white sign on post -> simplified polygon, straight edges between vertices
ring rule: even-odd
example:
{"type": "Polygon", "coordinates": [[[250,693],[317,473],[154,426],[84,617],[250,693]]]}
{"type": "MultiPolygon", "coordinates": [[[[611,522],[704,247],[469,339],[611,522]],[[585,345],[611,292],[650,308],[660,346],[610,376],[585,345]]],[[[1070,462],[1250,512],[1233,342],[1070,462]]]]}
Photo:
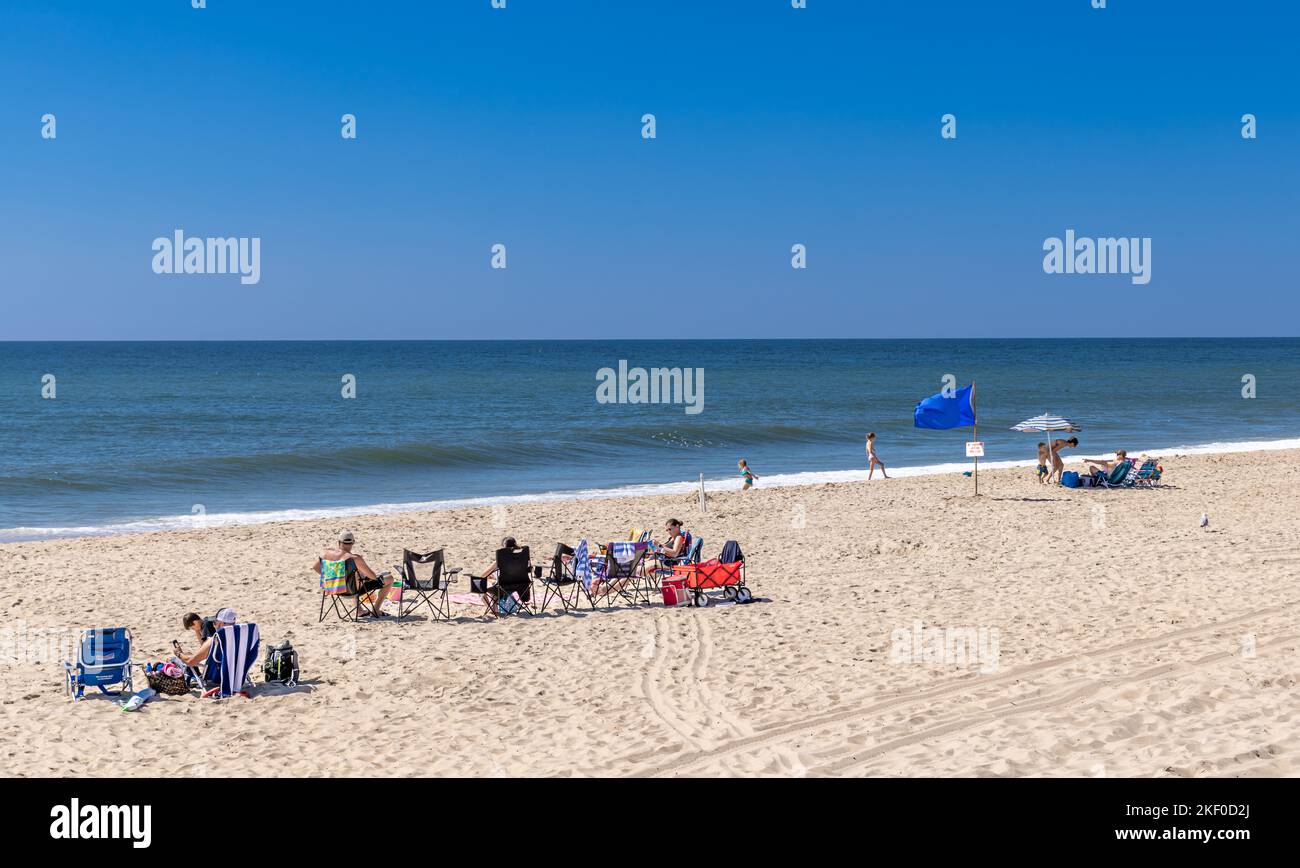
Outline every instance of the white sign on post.
{"type": "Polygon", "coordinates": [[[966,449],[966,457],[971,457],[975,458],[984,456],[984,442],[980,441],[970,441],[965,443],[966,449]]]}

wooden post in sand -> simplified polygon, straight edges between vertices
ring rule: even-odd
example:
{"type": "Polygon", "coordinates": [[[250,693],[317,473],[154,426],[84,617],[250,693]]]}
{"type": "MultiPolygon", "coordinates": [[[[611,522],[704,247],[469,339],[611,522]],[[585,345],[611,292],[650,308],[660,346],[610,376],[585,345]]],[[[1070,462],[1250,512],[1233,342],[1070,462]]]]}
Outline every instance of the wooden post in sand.
{"type": "Polygon", "coordinates": [[[700,473],[699,478],[699,505],[702,512],[707,512],[706,501],[706,495],[704,485],[704,477],[703,473],[700,473]]]}

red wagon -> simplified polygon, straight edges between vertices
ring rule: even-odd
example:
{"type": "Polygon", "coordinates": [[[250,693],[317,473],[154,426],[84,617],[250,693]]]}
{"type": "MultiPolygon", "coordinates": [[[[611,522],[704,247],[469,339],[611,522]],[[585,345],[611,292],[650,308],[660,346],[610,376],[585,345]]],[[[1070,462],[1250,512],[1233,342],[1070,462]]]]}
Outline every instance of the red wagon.
{"type": "Polygon", "coordinates": [[[726,599],[741,603],[748,603],[752,598],[752,593],[745,585],[745,564],[743,560],[725,563],[716,558],[702,563],[674,565],[672,569],[674,579],[685,579],[685,587],[691,591],[695,606],[707,605],[705,593],[708,589],[721,588],[726,599]]]}

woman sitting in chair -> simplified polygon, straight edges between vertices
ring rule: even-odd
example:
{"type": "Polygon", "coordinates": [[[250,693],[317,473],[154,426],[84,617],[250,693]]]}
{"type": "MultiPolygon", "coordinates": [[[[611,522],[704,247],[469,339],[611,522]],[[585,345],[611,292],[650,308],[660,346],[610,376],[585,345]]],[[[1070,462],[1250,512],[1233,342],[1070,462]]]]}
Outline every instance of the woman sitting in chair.
{"type": "Polygon", "coordinates": [[[654,551],[646,553],[648,558],[654,558],[660,566],[677,560],[685,556],[689,550],[691,539],[690,534],[685,531],[679,519],[671,518],[666,523],[665,530],[668,535],[667,541],[662,544],[657,543],[654,551]]]}

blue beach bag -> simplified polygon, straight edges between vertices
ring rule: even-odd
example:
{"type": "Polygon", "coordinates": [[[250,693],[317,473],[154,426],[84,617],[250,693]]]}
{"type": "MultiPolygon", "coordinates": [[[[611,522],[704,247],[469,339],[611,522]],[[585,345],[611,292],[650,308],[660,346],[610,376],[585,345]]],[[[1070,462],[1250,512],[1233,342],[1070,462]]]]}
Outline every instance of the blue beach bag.
{"type": "Polygon", "coordinates": [[[1080,487],[1080,483],[1079,474],[1075,471],[1064,471],[1061,476],[1061,484],[1066,487],[1075,488],[1080,487]]]}

